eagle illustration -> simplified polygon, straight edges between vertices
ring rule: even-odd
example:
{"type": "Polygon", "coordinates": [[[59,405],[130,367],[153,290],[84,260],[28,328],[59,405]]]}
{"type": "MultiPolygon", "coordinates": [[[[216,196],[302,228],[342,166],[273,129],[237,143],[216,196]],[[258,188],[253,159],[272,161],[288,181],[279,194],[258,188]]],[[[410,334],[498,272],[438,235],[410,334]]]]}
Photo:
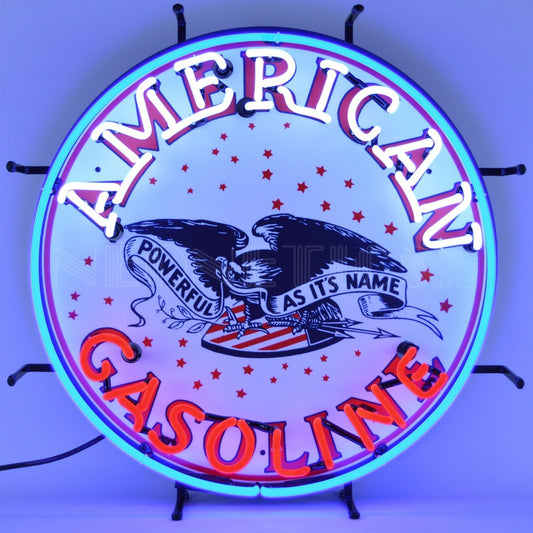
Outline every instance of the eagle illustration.
{"type": "Polygon", "coordinates": [[[292,327],[293,334],[305,330],[311,341],[327,341],[331,343],[350,336],[345,332],[358,322],[343,317],[339,305],[327,295],[298,309],[298,313],[277,313],[273,316],[266,315],[260,299],[266,294],[271,298],[283,295],[341,265],[381,272],[405,273],[407,268],[391,257],[386,249],[369,239],[346,228],[323,221],[299,217],[289,214],[277,214],[262,218],[252,226],[252,236],[262,239],[263,246],[252,250],[254,244],[245,232],[231,225],[206,220],[166,219],[147,220],[127,225],[126,229],[131,232],[168,241],[186,250],[190,267],[204,287],[211,290],[223,301],[228,297],[244,303],[244,319],[238,320],[230,307],[226,307],[226,321],[225,332],[236,332],[238,339],[250,330],[269,333],[265,326],[265,317],[269,327],[292,327]]]}

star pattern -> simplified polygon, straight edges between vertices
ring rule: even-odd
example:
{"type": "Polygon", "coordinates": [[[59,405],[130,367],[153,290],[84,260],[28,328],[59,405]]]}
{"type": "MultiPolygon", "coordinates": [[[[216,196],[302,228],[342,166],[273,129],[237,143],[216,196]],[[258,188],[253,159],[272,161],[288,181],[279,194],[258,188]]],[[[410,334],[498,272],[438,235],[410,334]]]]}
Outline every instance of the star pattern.
{"type": "Polygon", "coordinates": [[[271,169],[266,169],[268,170],[262,171],[263,177],[262,175],[262,179],[270,180],[273,174],[270,170],[271,169]]]}
{"type": "Polygon", "coordinates": [[[328,358],[328,356],[324,354],[320,357],[321,362],[326,362],[328,358]]]}
{"type": "Polygon", "coordinates": [[[238,399],[239,398],[244,398],[247,394],[242,388],[241,389],[236,391],[238,399]]]}
{"type": "Polygon", "coordinates": [[[365,217],[362,213],[362,210],[358,211],[359,212],[352,211],[353,216],[352,220],[354,220],[360,223],[362,219],[366,218],[365,217]]]}
{"type": "Polygon", "coordinates": [[[158,180],[154,177],[152,177],[149,179],[149,183],[152,185],[155,185],[157,181],[158,180]]]}
{"type": "Polygon", "coordinates": [[[420,271],[420,272],[422,276],[420,281],[425,281],[430,282],[431,277],[432,277],[435,275],[429,271],[429,268],[428,268],[424,271],[420,271]]]}
{"type": "Polygon", "coordinates": [[[270,383],[273,384],[275,384],[277,382],[277,378],[275,377],[271,377],[270,379],[270,383]]]}
{"type": "Polygon", "coordinates": [[[269,150],[265,149],[263,155],[265,157],[268,159],[273,156],[272,151],[273,150],[269,150]]]}
{"type": "Polygon", "coordinates": [[[84,264],[88,266],[91,266],[94,260],[89,256],[88,257],[84,259],[84,264]]]}
{"type": "Polygon", "coordinates": [[[272,201],[272,210],[277,209],[278,211],[281,210],[281,206],[285,204],[279,199],[279,198],[274,201],[272,201]]]}
{"type": "Polygon", "coordinates": [[[223,141],[227,141],[226,140],[228,136],[226,133],[222,133],[220,136],[220,140],[221,138],[223,141]]]}
{"type": "Polygon", "coordinates": [[[305,181],[301,183],[298,183],[297,186],[297,191],[304,193],[305,193],[305,190],[309,188],[306,184],[305,181]]]}
{"type": "Polygon", "coordinates": [[[220,190],[225,191],[227,187],[225,183],[221,183],[223,184],[220,184],[219,188],[220,190]]]}
{"type": "Polygon", "coordinates": [[[290,125],[292,125],[288,122],[284,123],[284,129],[286,129],[290,128],[290,125]]]}
{"type": "Polygon", "coordinates": [[[359,357],[361,355],[361,351],[359,350],[355,350],[354,352],[355,356],[359,357]]]}
{"type": "Polygon", "coordinates": [[[190,167],[186,164],[184,164],[181,168],[181,169],[183,172],[187,172],[187,171],[189,168],[190,167]]]}
{"type": "Polygon", "coordinates": [[[182,368],[187,364],[185,360],[182,358],[176,360],[177,364],[178,367],[182,368]]]}
{"type": "Polygon", "coordinates": [[[193,192],[194,192],[192,188],[189,188],[187,191],[188,194],[193,194],[193,192]]]}
{"type": "Polygon", "coordinates": [[[389,234],[393,235],[395,231],[397,231],[398,227],[397,229],[392,222],[390,224],[386,225],[384,225],[386,229],[385,230],[385,234],[389,234]]]}
{"type": "Polygon", "coordinates": [[[322,375],[322,380],[326,382],[330,379],[328,375],[326,373],[323,377],[322,375]]]}
{"type": "Polygon", "coordinates": [[[146,347],[152,347],[152,345],[153,339],[151,339],[146,336],[145,335],[144,341],[143,339],[142,344],[146,347]]]}
{"type": "Polygon", "coordinates": [[[444,302],[440,302],[440,311],[444,311],[444,312],[448,313],[451,307],[453,307],[453,305],[449,303],[449,302],[447,298],[444,302]]]}
{"type": "Polygon", "coordinates": [[[188,342],[188,340],[184,338],[180,339],[179,340],[179,347],[186,347],[186,346],[188,342]]]}
{"type": "Polygon", "coordinates": [[[215,149],[212,149],[212,155],[218,156],[217,155],[219,154],[219,150],[217,148],[213,148],[215,149]]]}
{"type": "Polygon", "coordinates": [[[235,165],[239,160],[239,158],[235,155],[233,156],[231,156],[231,163],[232,161],[235,165]]]}
{"type": "Polygon", "coordinates": [[[325,166],[319,166],[321,167],[316,167],[316,173],[320,175],[321,176],[323,176],[327,170],[323,167],[325,166]]]}
{"type": "Polygon", "coordinates": [[[214,380],[219,380],[221,373],[216,367],[214,371],[211,371],[213,381],[214,380]]]}
{"type": "Polygon", "coordinates": [[[252,130],[255,128],[255,124],[252,122],[251,121],[248,125],[248,127],[251,131],[252,130]]]}
{"type": "Polygon", "coordinates": [[[72,300],[77,301],[78,301],[78,299],[81,295],[75,291],[76,292],[71,293],[70,296],[72,300]]]}
{"type": "Polygon", "coordinates": [[[283,369],[286,370],[287,370],[289,365],[287,363],[283,363],[282,366],[283,369]]]}
{"type": "Polygon", "coordinates": [[[330,210],[331,206],[332,205],[328,202],[324,200],[322,204],[320,204],[323,212],[330,210]]]}
{"type": "Polygon", "coordinates": [[[72,311],[68,313],[70,319],[75,320],[78,315],[79,317],[78,312],[77,314],[75,310],[72,311]]]}
{"type": "Polygon", "coordinates": [[[104,297],[103,300],[104,298],[105,305],[112,305],[112,303],[114,299],[110,297],[104,297]]]}
{"type": "Polygon", "coordinates": [[[349,180],[344,180],[345,184],[345,187],[351,189],[353,187],[353,183],[352,179],[347,179],[349,180]]]}
{"type": "Polygon", "coordinates": [[[304,373],[305,375],[309,375],[311,374],[313,370],[309,367],[308,367],[304,369],[304,373]]]}
{"type": "Polygon", "coordinates": [[[244,367],[243,368],[244,374],[246,374],[251,375],[254,369],[249,365],[248,365],[244,367]]]}
{"type": "Polygon", "coordinates": [[[194,382],[193,389],[199,390],[203,385],[201,382],[201,380],[197,380],[195,381],[194,382]]]}

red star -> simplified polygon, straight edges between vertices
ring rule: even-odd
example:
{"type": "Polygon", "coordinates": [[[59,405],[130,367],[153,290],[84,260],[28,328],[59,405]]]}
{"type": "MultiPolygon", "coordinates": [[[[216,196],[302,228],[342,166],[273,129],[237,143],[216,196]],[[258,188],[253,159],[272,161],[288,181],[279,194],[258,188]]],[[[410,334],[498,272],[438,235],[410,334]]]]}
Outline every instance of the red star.
{"type": "Polygon", "coordinates": [[[445,312],[448,313],[449,309],[454,306],[453,305],[449,303],[448,299],[447,298],[444,302],[440,302],[440,310],[445,312]]]}
{"type": "Polygon", "coordinates": [[[359,357],[361,354],[362,353],[358,350],[357,350],[354,352],[355,356],[359,357]]]}
{"type": "Polygon", "coordinates": [[[386,229],[385,232],[385,234],[389,234],[393,235],[395,231],[397,231],[398,227],[397,229],[392,222],[388,225],[384,225],[386,229]]]}
{"type": "Polygon", "coordinates": [[[67,313],[69,314],[69,318],[75,320],[78,315],[75,310],[74,311],[67,313]]]}
{"type": "Polygon", "coordinates": [[[265,179],[270,180],[270,179],[273,174],[269,169],[266,170],[261,173],[263,174],[262,179],[265,179]]]}
{"type": "Polygon", "coordinates": [[[183,338],[179,340],[179,347],[185,347],[187,345],[188,341],[187,339],[183,338]]]}
{"type": "Polygon", "coordinates": [[[324,200],[322,204],[320,204],[322,208],[323,212],[330,210],[330,208],[331,204],[328,202],[324,200]]]}
{"type": "Polygon", "coordinates": [[[272,200],[273,207],[272,205],[272,210],[276,209],[280,210],[282,205],[284,205],[284,203],[278,198],[277,200],[273,201],[272,200]]]}
{"type": "Polygon", "coordinates": [[[187,172],[187,171],[189,168],[187,164],[184,164],[181,169],[183,170],[181,171],[187,172]]]}
{"type": "Polygon", "coordinates": [[[219,189],[223,191],[226,191],[224,190],[228,187],[224,184],[226,183],[222,183],[221,185],[220,183],[219,189]]]}
{"type": "Polygon", "coordinates": [[[220,138],[224,141],[226,140],[228,136],[227,135],[226,133],[222,133],[220,136],[220,138]]]}
{"type": "Polygon", "coordinates": [[[277,378],[275,377],[271,377],[270,380],[271,384],[275,384],[277,382],[277,378]]]}
{"type": "Polygon", "coordinates": [[[284,129],[286,129],[290,128],[290,123],[286,122],[285,124],[284,122],[284,129]]]}
{"type": "Polygon", "coordinates": [[[273,155],[271,150],[266,150],[265,148],[263,155],[265,157],[268,159],[273,155]]]}
{"type": "Polygon", "coordinates": [[[297,191],[299,191],[303,193],[305,193],[305,190],[309,187],[305,184],[305,180],[304,182],[300,183],[297,184],[297,191]]]}
{"type": "Polygon", "coordinates": [[[238,399],[239,398],[244,398],[245,394],[246,396],[247,394],[241,387],[241,389],[236,391],[238,399]]]}
{"type": "Polygon", "coordinates": [[[186,363],[186,361],[182,358],[175,361],[177,361],[177,366],[181,368],[183,368],[186,363]]]}
{"type": "Polygon", "coordinates": [[[217,148],[213,148],[215,149],[212,149],[212,154],[216,156],[219,154],[219,150],[217,148]]]}
{"type": "Polygon", "coordinates": [[[283,369],[286,370],[287,370],[289,365],[287,363],[283,363],[282,366],[283,369]]]}
{"type": "Polygon", "coordinates": [[[330,379],[328,375],[327,374],[323,376],[322,379],[322,380],[326,382],[330,379]]]}
{"type": "Polygon", "coordinates": [[[320,359],[322,362],[326,362],[328,358],[328,355],[327,357],[324,353],[324,355],[322,355],[320,359]]]}
{"type": "Polygon", "coordinates": [[[151,177],[149,180],[150,184],[155,185],[155,184],[157,181],[158,180],[154,177],[151,177]]]}
{"type": "Polygon", "coordinates": [[[77,301],[80,296],[80,294],[78,294],[75,290],[75,292],[70,294],[72,300],[73,300],[77,301]]]}
{"type": "Polygon", "coordinates": [[[235,165],[239,160],[240,159],[236,156],[231,156],[231,160],[235,165]]]}
{"type": "Polygon", "coordinates": [[[84,264],[90,266],[91,266],[93,261],[94,261],[89,255],[88,257],[84,259],[84,264]]]}
{"type": "Polygon", "coordinates": [[[323,167],[325,166],[319,166],[321,167],[316,167],[316,173],[320,175],[321,176],[323,176],[326,171],[327,173],[327,170],[323,167]]]}
{"type": "Polygon", "coordinates": [[[420,281],[425,281],[430,282],[430,278],[435,275],[429,271],[429,268],[428,268],[424,271],[420,271],[420,272],[422,276],[420,281]]]}
{"type": "Polygon", "coordinates": [[[353,219],[351,220],[356,220],[359,224],[363,218],[365,218],[366,217],[362,214],[362,210],[358,212],[352,211],[353,215],[353,219]]]}
{"type": "Polygon", "coordinates": [[[252,375],[251,374],[254,369],[249,365],[248,365],[244,367],[243,366],[244,374],[252,375]]]}
{"type": "Polygon", "coordinates": [[[145,347],[152,347],[152,345],[153,339],[149,339],[146,335],[144,339],[142,342],[143,343],[145,347]]]}
{"type": "Polygon", "coordinates": [[[255,128],[255,124],[251,122],[250,124],[249,122],[248,128],[252,130],[255,128]]]}
{"type": "Polygon", "coordinates": [[[213,381],[214,379],[219,380],[221,373],[218,369],[213,370],[215,371],[211,371],[213,381]]]}
{"type": "Polygon", "coordinates": [[[345,187],[351,189],[353,185],[353,182],[350,178],[349,180],[344,180],[345,182],[345,187]]]}
{"type": "Polygon", "coordinates": [[[191,188],[190,187],[187,191],[188,194],[193,194],[193,189],[191,188]]]}
{"type": "Polygon", "coordinates": [[[113,299],[114,298],[108,297],[104,297],[105,305],[112,305],[113,299]]]}
{"type": "Polygon", "coordinates": [[[193,388],[197,390],[199,390],[203,385],[200,380],[195,380],[194,383],[193,388]]]}
{"type": "Polygon", "coordinates": [[[312,373],[312,369],[309,367],[308,367],[304,369],[304,374],[306,375],[310,375],[312,373]]]}

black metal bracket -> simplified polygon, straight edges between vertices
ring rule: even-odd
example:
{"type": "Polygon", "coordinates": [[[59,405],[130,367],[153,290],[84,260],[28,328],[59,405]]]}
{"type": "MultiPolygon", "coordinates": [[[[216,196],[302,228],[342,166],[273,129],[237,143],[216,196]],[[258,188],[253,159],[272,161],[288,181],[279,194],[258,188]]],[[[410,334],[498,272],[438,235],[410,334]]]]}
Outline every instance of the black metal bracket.
{"type": "Polygon", "coordinates": [[[183,508],[185,503],[189,498],[189,491],[184,486],[177,482],[176,481],[175,486],[177,492],[176,497],[176,502],[175,507],[172,513],[171,517],[173,521],[178,521],[182,520],[183,514],[183,508]]]}
{"type": "Polygon", "coordinates": [[[14,373],[7,377],[7,382],[9,386],[14,386],[18,380],[22,378],[26,374],[32,372],[55,372],[51,364],[26,364],[20,368],[14,373]]]}
{"type": "Polygon", "coordinates": [[[8,161],[6,164],[6,169],[11,173],[20,173],[28,175],[31,174],[44,175],[48,174],[49,166],[32,166],[20,165],[13,161],[8,161]]]}
{"type": "Polygon", "coordinates": [[[479,169],[482,176],[499,176],[518,175],[522,175],[526,173],[526,166],[523,164],[519,164],[513,167],[493,168],[481,168],[479,169]]]}
{"type": "Polygon", "coordinates": [[[344,501],[348,509],[348,514],[350,519],[359,519],[361,515],[356,506],[353,497],[352,483],[348,483],[344,485],[343,489],[340,490],[339,494],[340,498],[344,501]]]}
{"type": "Polygon", "coordinates": [[[360,4],[356,4],[358,5],[353,6],[350,14],[347,18],[345,22],[345,36],[344,41],[353,44],[353,26],[355,21],[358,17],[364,10],[364,6],[360,4]]]}
{"type": "Polygon", "coordinates": [[[180,44],[186,40],[186,23],[184,15],[184,9],[183,5],[179,4],[175,4],[172,8],[177,20],[177,43],[180,44]]]}
{"type": "MultiPolygon", "coordinates": [[[[175,482],[176,494],[176,501],[174,509],[171,515],[172,521],[181,521],[183,518],[183,511],[185,502],[189,500],[190,494],[190,490],[178,482],[175,482]]],[[[359,519],[361,515],[356,506],[353,497],[352,483],[347,483],[339,492],[340,499],[344,501],[348,510],[349,519],[359,519]]]]}
{"type": "Polygon", "coordinates": [[[471,373],[476,374],[502,374],[508,379],[515,385],[517,389],[521,389],[525,386],[525,382],[522,378],[517,375],[507,367],[503,365],[476,365],[471,373]]]}

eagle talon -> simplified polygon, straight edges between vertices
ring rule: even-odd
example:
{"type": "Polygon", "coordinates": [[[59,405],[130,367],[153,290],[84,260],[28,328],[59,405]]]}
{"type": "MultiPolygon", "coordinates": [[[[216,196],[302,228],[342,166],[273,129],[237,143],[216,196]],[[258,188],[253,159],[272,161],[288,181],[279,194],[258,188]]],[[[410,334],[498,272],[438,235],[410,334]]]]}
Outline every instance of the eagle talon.
{"type": "Polygon", "coordinates": [[[249,330],[257,330],[268,334],[268,331],[264,328],[262,324],[258,322],[253,322],[245,321],[243,322],[231,323],[222,330],[226,333],[238,332],[236,337],[239,339],[249,330]]]}
{"type": "Polygon", "coordinates": [[[232,310],[228,307],[226,307],[226,312],[228,316],[228,320],[225,321],[229,324],[222,330],[226,333],[238,332],[237,337],[239,339],[249,330],[256,330],[261,331],[268,334],[268,331],[264,328],[262,323],[258,322],[252,322],[247,319],[243,322],[239,322],[232,310]]]}

